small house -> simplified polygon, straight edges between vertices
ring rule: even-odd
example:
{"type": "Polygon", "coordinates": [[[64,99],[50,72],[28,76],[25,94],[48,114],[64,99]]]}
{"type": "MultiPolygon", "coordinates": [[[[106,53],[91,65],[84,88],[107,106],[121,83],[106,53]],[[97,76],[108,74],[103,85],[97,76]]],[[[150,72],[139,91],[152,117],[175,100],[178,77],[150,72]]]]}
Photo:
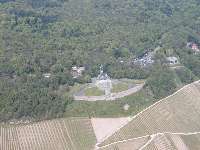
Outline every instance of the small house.
{"type": "Polygon", "coordinates": [[[168,64],[170,65],[174,65],[179,64],[178,58],[176,57],[167,57],[166,59],[168,64]]]}
{"type": "Polygon", "coordinates": [[[200,51],[200,50],[197,44],[193,43],[195,44],[192,44],[192,49],[195,54],[199,53],[200,51]]]}
{"type": "Polygon", "coordinates": [[[85,71],[85,67],[81,67],[73,66],[71,72],[71,73],[73,77],[73,78],[77,78],[81,76],[82,76],[83,72],[85,71]]]}
{"type": "Polygon", "coordinates": [[[187,45],[188,48],[192,49],[195,54],[200,53],[200,50],[198,44],[194,43],[188,42],[187,45]]]}
{"type": "Polygon", "coordinates": [[[46,78],[50,78],[51,77],[51,73],[45,73],[42,75],[46,78]]]}
{"type": "Polygon", "coordinates": [[[199,49],[197,44],[193,43],[191,48],[193,49],[191,50],[199,50],[199,49]]]}
{"type": "Polygon", "coordinates": [[[135,58],[133,63],[137,65],[144,66],[150,65],[154,63],[153,54],[153,52],[149,52],[145,53],[142,57],[135,58]]]}

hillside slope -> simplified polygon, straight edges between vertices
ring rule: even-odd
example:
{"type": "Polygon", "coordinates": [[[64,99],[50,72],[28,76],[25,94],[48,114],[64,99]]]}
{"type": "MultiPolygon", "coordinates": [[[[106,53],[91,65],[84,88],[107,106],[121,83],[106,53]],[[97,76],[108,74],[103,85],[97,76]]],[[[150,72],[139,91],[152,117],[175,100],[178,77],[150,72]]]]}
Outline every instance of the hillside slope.
{"type": "MultiPolygon", "coordinates": [[[[110,150],[117,149],[121,150],[138,149],[150,150],[159,149],[182,149],[180,150],[189,149],[193,150],[199,149],[200,135],[200,124],[199,120],[200,110],[200,82],[197,81],[184,87],[172,95],[164,99],[163,99],[151,106],[132,118],[129,123],[124,126],[95,147],[101,150],[110,150]]],[[[31,150],[35,149],[40,150],[52,150],[56,149],[61,150],[90,150],[94,149],[97,142],[97,133],[95,133],[91,119],[85,118],[68,118],[64,119],[58,119],[49,121],[45,121],[24,125],[0,125],[0,149],[5,150],[31,150]]]]}
{"type": "Polygon", "coordinates": [[[135,116],[135,118],[128,124],[122,128],[104,141],[103,143],[99,144],[99,146],[104,146],[114,142],[135,138],[158,133],[170,132],[173,133],[181,133],[196,132],[200,131],[200,124],[199,120],[200,110],[200,85],[199,81],[198,81],[184,87],[172,95],[160,101],[142,112],[135,116]]]}

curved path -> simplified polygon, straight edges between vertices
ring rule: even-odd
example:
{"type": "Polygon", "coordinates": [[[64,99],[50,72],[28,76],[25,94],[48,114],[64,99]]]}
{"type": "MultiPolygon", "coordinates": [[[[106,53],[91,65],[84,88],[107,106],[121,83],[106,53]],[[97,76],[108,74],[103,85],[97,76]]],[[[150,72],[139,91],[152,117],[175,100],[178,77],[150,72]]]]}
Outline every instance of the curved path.
{"type": "Polygon", "coordinates": [[[111,93],[111,95],[95,96],[76,96],[75,94],[74,99],[74,100],[85,101],[95,101],[110,100],[114,100],[130,95],[135,93],[139,91],[143,88],[144,84],[139,84],[134,87],[124,91],[116,93],[111,93]]]}

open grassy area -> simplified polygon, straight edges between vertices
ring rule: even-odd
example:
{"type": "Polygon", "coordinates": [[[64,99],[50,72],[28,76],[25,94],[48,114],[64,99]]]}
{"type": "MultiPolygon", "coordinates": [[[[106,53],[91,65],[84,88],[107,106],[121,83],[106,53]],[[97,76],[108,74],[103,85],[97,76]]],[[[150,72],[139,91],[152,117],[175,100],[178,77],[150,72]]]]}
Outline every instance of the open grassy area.
{"type": "Polygon", "coordinates": [[[127,90],[128,90],[129,86],[128,88],[129,85],[126,83],[120,83],[116,84],[113,84],[112,87],[112,91],[111,89],[112,93],[114,93],[121,92],[127,90]]]}
{"type": "Polygon", "coordinates": [[[142,80],[130,79],[120,79],[120,81],[121,81],[128,84],[142,84],[147,80],[143,80],[141,79],[142,80]]]}
{"type": "Polygon", "coordinates": [[[75,85],[70,87],[70,92],[68,92],[72,95],[77,92],[79,91],[86,86],[87,86],[87,84],[83,85],[84,84],[75,84],[75,85]]]}
{"type": "MultiPolygon", "coordinates": [[[[75,101],[67,106],[66,110],[64,114],[65,117],[80,117],[78,116],[85,117],[122,117],[136,114],[145,108],[154,103],[158,100],[154,98],[154,97],[153,93],[147,88],[149,87],[143,87],[145,88],[138,92],[120,99],[115,101],[97,101],[93,102],[83,101],[75,101]],[[130,106],[128,111],[125,111],[123,107],[126,103],[130,106]]],[[[101,92],[96,88],[91,88],[86,91],[88,96],[93,95],[100,95],[101,92]]],[[[143,82],[145,81],[140,81],[130,80],[130,82],[128,82],[129,80],[122,79],[122,82],[126,84],[130,83],[131,81],[139,83],[143,82]]],[[[118,88],[114,90],[123,89],[127,86],[121,84],[121,86],[119,87],[115,87],[113,88],[118,88]]],[[[77,89],[76,90],[80,88],[80,85],[76,85],[73,89],[77,89]]],[[[85,85],[83,86],[87,86],[89,85],[85,85]]],[[[116,86],[118,85],[117,83],[116,86]]]]}
{"type": "Polygon", "coordinates": [[[84,90],[85,96],[99,96],[104,95],[104,91],[101,90],[96,87],[90,87],[92,88],[88,88],[84,90]]]}
{"type": "Polygon", "coordinates": [[[64,116],[67,117],[73,116],[74,117],[80,116],[94,117],[121,117],[131,115],[133,115],[152,104],[156,101],[148,91],[147,89],[144,89],[139,92],[129,96],[123,98],[119,100],[113,101],[98,101],[94,102],[80,101],[75,101],[66,108],[66,111],[64,116]],[[128,111],[123,110],[123,106],[126,104],[130,105],[130,107],[128,111]]]}

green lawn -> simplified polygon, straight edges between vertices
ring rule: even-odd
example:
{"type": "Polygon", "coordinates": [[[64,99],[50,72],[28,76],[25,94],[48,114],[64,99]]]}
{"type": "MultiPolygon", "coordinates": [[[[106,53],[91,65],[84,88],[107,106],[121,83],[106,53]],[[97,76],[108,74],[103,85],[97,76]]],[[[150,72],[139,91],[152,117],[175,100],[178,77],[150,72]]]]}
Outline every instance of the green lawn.
{"type": "MultiPolygon", "coordinates": [[[[98,101],[94,102],[82,101],[74,101],[70,104],[67,107],[65,112],[64,117],[121,117],[125,116],[134,115],[155,102],[156,101],[149,90],[145,88],[138,92],[129,96],[120,99],[115,101],[98,101]],[[123,107],[126,103],[130,106],[128,111],[125,111],[123,107]]],[[[102,91],[95,87],[91,87],[93,88],[86,88],[85,91],[85,95],[90,96],[98,96],[104,94],[103,91],[102,91]]],[[[122,83],[114,85],[113,88],[112,93],[113,91],[117,92],[121,91],[129,89],[128,88],[128,84],[130,84],[130,82],[128,82],[122,81],[122,83]]],[[[80,89],[76,87],[75,87],[74,89],[80,89]]]]}
{"type": "Polygon", "coordinates": [[[142,84],[146,81],[145,80],[141,80],[127,79],[119,79],[123,82],[129,84],[142,84]]]}
{"type": "Polygon", "coordinates": [[[113,101],[98,101],[94,102],[80,101],[75,101],[71,104],[67,106],[66,111],[64,117],[69,117],[73,116],[74,117],[121,117],[125,116],[134,115],[136,114],[145,108],[152,104],[157,100],[153,99],[152,95],[148,93],[149,92],[145,89],[144,89],[139,92],[129,96],[123,98],[119,100],[113,101]],[[123,106],[126,104],[130,105],[130,107],[128,111],[123,110],[123,106]]]}
{"type": "Polygon", "coordinates": [[[85,96],[99,96],[104,95],[104,91],[101,90],[96,87],[93,87],[85,89],[85,90],[84,93],[85,91],[85,96]]]}
{"type": "Polygon", "coordinates": [[[73,94],[79,91],[84,87],[88,85],[87,84],[83,85],[85,84],[78,84],[76,83],[75,85],[70,87],[70,92],[68,93],[73,94]]]}
{"type": "Polygon", "coordinates": [[[111,89],[112,93],[114,93],[121,92],[127,90],[128,90],[128,86],[130,86],[126,83],[119,83],[117,84],[113,84],[112,87],[112,91],[111,89]]]}

